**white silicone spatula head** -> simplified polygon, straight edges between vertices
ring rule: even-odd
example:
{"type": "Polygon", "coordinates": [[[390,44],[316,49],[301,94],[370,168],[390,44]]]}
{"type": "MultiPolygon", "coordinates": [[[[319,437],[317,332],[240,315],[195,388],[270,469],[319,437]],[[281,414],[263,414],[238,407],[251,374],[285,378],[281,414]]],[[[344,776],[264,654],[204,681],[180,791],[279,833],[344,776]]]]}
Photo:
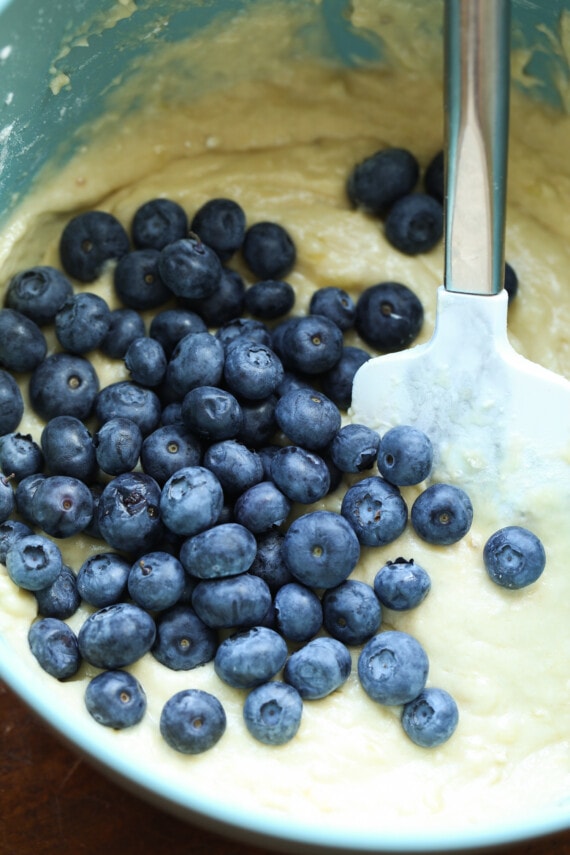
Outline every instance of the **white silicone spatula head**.
{"type": "Polygon", "coordinates": [[[433,480],[450,480],[463,486],[481,506],[491,502],[503,518],[529,516],[537,493],[556,484],[570,499],[570,382],[516,354],[507,337],[507,293],[503,290],[505,201],[509,90],[509,0],[446,0],[445,25],[446,65],[446,136],[445,283],[438,293],[435,331],[430,341],[403,352],[372,358],[357,372],[353,387],[351,418],[383,432],[398,424],[416,425],[427,433],[434,446],[433,480]]]}

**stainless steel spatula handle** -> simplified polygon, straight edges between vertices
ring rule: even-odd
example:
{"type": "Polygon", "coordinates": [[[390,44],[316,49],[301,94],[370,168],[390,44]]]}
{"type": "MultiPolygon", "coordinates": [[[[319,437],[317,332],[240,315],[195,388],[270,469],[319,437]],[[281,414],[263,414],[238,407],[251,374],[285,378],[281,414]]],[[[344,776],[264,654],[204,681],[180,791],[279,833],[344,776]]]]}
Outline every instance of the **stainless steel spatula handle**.
{"type": "Polygon", "coordinates": [[[445,12],[446,159],[445,244],[445,269],[444,284],[446,290],[479,294],[496,294],[503,288],[504,270],[504,239],[506,192],[510,66],[510,0],[446,0],[445,12]]]}

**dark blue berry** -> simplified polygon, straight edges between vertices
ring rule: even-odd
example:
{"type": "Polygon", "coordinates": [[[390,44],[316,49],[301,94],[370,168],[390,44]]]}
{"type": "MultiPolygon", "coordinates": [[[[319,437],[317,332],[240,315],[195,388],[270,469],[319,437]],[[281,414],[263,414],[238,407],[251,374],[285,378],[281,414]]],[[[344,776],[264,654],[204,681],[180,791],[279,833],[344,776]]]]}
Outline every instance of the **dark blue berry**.
{"type": "Polygon", "coordinates": [[[295,581],[282,586],[277,592],[274,600],[276,628],[285,639],[292,642],[307,642],[317,634],[323,625],[323,610],[320,599],[312,589],[295,581]]]}
{"type": "Polygon", "coordinates": [[[12,514],[15,508],[15,494],[10,479],[0,471],[0,523],[5,522],[12,514]]]}
{"type": "Polygon", "coordinates": [[[421,566],[414,563],[413,559],[409,561],[403,558],[398,558],[394,561],[389,561],[379,570],[374,579],[374,590],[380,602],[386,607],[396,611],[401,611],[416,608],[425,598],[431,589],[431,581],[429,575],[421,566]]]}
{"type": "Polygon", "coordinates": [[[328,590],[324,594],[322,602],[324,626],[331,636],[349,646],[365,644],[379,629],[382,617],[381,607],[373,589],[366,583],[351,579],[347,579],[336,587],[328,590]]]}
{"type": "Polygon", "coordinates": [[[139,681],[130,673],[120,670],[109,670],[101,673],[92,678],[87,685],[84,698],[86,707],[91,716],[100,724],[117,730],[121,730],[135,725],[141,721],[145,713],[147,704],[145,693],[139,681]]]}
{"type": "Polygon", "coordinates": [[[61,571],[63,564],[60,550],[54,542],[43,535],[32,534],[15,539],[6,553],[6,567],[11,580],[21,588],[31,591],[37,591],[47,587],[53,583],[61,571]]]}
{"type": "Polygon", "coordinates": [[[354,378],[357,371],[364,363],[370,359],[370,354],[361,348],[347,345],[343,347],[340,359],[334,366],[320,377],[322,390],[341,410],[348,410],[352,401],[352,390],[354,378]]]}
{"type": "Polygon", "coordinates": [[[109,328],[107,334],[100,345],[101,352],[110,357],[119,359],[123,358],[131,342],[137,338],[145,335],[145,327],[143,318],[136,310],[127,308],[111,310],[109,328]]]}
{"type": "Polygon", "coordinates": [[[172,298],[172,292],[162,280],[159,270],[160,251],[153,249],[141,249],[129,253],[122,258],[115,267],[113,280],[115,293],[124,306],[140,311],[151,309],[162,305],[172,298]]]}
{"type": "Polygon", "coordinates": [[[197,438],[191,435],[181,421],[161,426],[147,436],[143,441],[140,456],[143,471],[154,478],[160,485],[164,485],[167,480],[179,469],[200,465],[202,456],[201,446],[197,438]]]}
{"type": "Polygon", "coordinates": [[[254,316],[263,320],[273,320],[287,314],[293,307],[295,303],[295,292],[290,283],[282,280],[264,280],[255,283],[246,290],[245,297],[245,309],[254,316]]]}
{"type": "Polygon", "coordinates": [[[243,444],[235,440],[230,439],[210,445],[204,454],[203,465],[214,473],[220,482],[226,496],[238,496],[250,487],[264,479],[263,465],[260,456],[254,451],[249,449],[243,444]]]}
{"type": "Polygon", "coordinates": [[[13,372],[29,372],[35,369],[45,357],[47,350],[47,345],[45,337],[38,325],[32,320],[16,310],[5,308],[0,311],[0,363],[7,369],[13,372]]]}
{"type": "Polygon", "coordinates": [[[400,486],[406,486],[417,485],[426,479],[431,471],[433,459],[433,448],[430,439],[423,431],[411,426],[401,425],[388,430],[381,438],[377,461],[380,474],[390,483],[400,486]]]}
{"type": "Polygon", "coordinates": [[[73,286],[62,272],[50,266],[37,266],[22,271],[14,276],[9,282],[6,293],[6,306],[20,312],[35,322],[38,326],[42,326],[53,321],[58,311],[73,293],[73,286]]]}
{"type": "Polygon", "coordinates": [[[166,371],[166,385],[173,399],[181,400],[187,392],[200,386],[217,386],[222,378],[224,359],[224,350],[222,345],[216,337],[208,332],[189,334],[179,341],[173,352],[166,371]]]}
{"type": "Polygon", "coordinates": [[[225,323],[217,330],[216,335],[226,352],[231,344],[237,339],[245,337],[254,342],[272,347],[272,337],[270,332],[266,326],[262,321],[250,318],[236,318],[225,323]]]}
{"type": "Polygon", "coordinates": [[[183,543],[180,552],[180,559],[185,569],[191,576],[201,579],[210,579],[236,575],[246,572],[250,567],[256,555],[257,543],[253,534],[246,527],[231,522],[217,525],[190,538],[183,543]]]}
{"type": "Polygon", "coordinates": [[[379,546],[392,542],[404,531],[408,516],[407,506],[398,489],[378,476],[370,476],[349,487],[342,500],[341,513],[354,530],[360,543],[366,546],[379,546]]]}
{"type": "Polygon", "coordinates": [[[19,424],[23,415],[24,409],[24,405],[23,398],[17,383],[10,373],[0,369],[0,436],[10,433],[15,431],[19,424]]]}
{"type": "Polygon", "coordinates": [[[271,594],[267,585],[261,578],[247,573],[238,574],[240,575],[199,581],[192,594],[192,606],[205,624],[215,629],[226,629],[234,627],[250,627],[258,625],[262,622],[271,604],[271,594]]]}
{"type": "Polygon", "coordinates": [[[241,246],[244,239],[246,224],[245,213],[239,204],[230,199],[221,197],[208,200],[195,214],[191,223],[191,231],[199,236],[202,241],[215,251],[219,258],[223,261],[227,261],[241,246]]]}
{"type": "Polygon", "coordinates": [[[277,427],[275,413],[278,400],[277,395],[269,395],[266,399],[259,401],[241,400],[242,424],[237,436],[237,439],[250,448],[258,449],[266,445],[272,439],[277,427]]]}
{"type": "Polygon", "coordinates": [[[293,445],[282,447],[274,456],[271,465],[271,477],[275,484],[291,501],[310,504],[323,498],[328,493],[330,485],[330,473],[324,459],[315,453],[293,445]]]}
{"type": "Polygon", "coordinates": [[[147,435],[157,428],[160,421],[161,411],[161,405],[158,396],[151,390],[140,386],[130,381],[118,381],[105,387],[98,393],[95,403],[95,415],[101,425],[114,418],[127,418],[137,424],[143,436],[147,435]]]}
{"type": "Polygon", "coordinates": [[[175,296],[187,299],[199,299],[210,296],[217,290],[222,273],[222,265],[216,253],[194,235],[168,244],[161,252],[158,264],[159,273],[164,283],[175,296]]]}
{"type": "Polygon", "coordinates": [[[129,250],[129,237],[121,224],[112,214],[102,211],[89,211],[78,215],[68,222],[61,235],[59,248],[62,266],[67,274],[83,282],[92,282],[98,277],[107,261],[122,258],[129,250]]]}
{"type": "Polygon", "coordinates": [[[283,545],[283,557],[290,571],[297,581],[314,588],[329,588],[334,587],[347,578],[357,564],[360,554],[360,548],[357,537],[348,522],[340,515],[331,511],[322,510],[302,515],[293,521],[286,532],[283,545]]]}
{"type": "Polygon", "coordinates": [[[242,415],[240,406],[237,400],[231,392],[214,386],[204,385],[190,390],[184,397],[182,404],[182,414],[183,422],[187,429],[196,436],[210,442],[217,442],[237,437],[242,424],[242,415]]]}
{"type": "Polygon", "coordinates": [[[509,305],[518,293],[518,277],[513,267],[507,262],[505,263],[504,284],[504,288],[507,292],[509,305]]]}
{"type": "Polygon", "coordinates": [[[351,655],[346,646],[335,638],[319,637],[308,642],[305,646],[293,653],[287,661],[284,671],[284,680],[295,688],[303,699],[314,700],[326,697],[343,685],[349,677],[352,667],[351,655]]]}
{"type": "Polygon", "coordinates": [[[143,386],[154,387],[160,385],[166,372],[167,360],[163,349],[159,342],[149,337],[139,337],[130,344],[124,357],[125,365],[133,381],[143,386]]]}
{"type": "Polygon", "coordinates": [[[329,449],[332,462],[341,472],[350,473],[358,473],[372,468],[376,460],[381,437],[377,432],[365,425],[355,423],[347,425],[341,428],[333,439],[329,449]]]}
{"type": "Polygon", "coordinates": [[[61,620],[47,617],[35,621],[31,626],[28,633],[28,642],[32,653],[43,670],[57,679],[62,680],[72,677],[77,673],[81,662],[76,635],[68,624],[61,620]]]}
{"type": "Polygon", "coordinates": [[[354,324],[356,313],[356,306],[351,296],[344,290],[335,286],[321,287],[313,293],[309,305],[309,310],[310,314],[325,316],[338,326],[343,331],[350,329],[354,324]]]}
{"type": "Polygon", "coordinates": [[[413,742],[421,747],[430,748],[440,745],[447,741],[455,731],[459,720],[459,712],[456,702],[449,693],[442,689],[431,687],[423,690],[416,698],[405,704],[402,713],[402,725],[404,730],[413,742]]]}
{"type": "Polygon", "coordinates": [[[128,575],[130,571],[130,563],[116,552],[91,554],[82,564],[77,575],[77,585],[79,594],[85,602],[97,608],[101,608],[120,602],[127,590],[128,575]]]}
{"type": "Polygon", "coordinates": [[[136,467],[142,447],[143,439],[139,426],[133,420],[123,417],[116,417],[108,420],[98,429],[93,438],[94,451],[99,468],[104,472],[110,475],[117,475],[129,472],[136,467]]]}
{"type": "Polygon", "coordinates": [[[41,449],[30,434],[10,433],[0,437],[0,469],[13,475],[18,482],[30,475],[36,474],[42,470],[44,463],[44,457],[41,449]]]}
{"type": "Polygon", "coordinates": [[[531,531],[520,526],[507,526],[495,532],[487,541],[484,547],[483,554],[484,563],[489,576],[494,582],[502,587],[510,589],[520,589],[535,582],[541,575],[545,567],[546,561],[546,556],[544,548],[539,538],[531,531]]]}
{"type": "Polygon", "coordinates": [[[309,450],[318,451],[327,447],[341,427],[341,416],[337,406],[322,393],[306,388],[300,388],[288,392],[280,398],[276,406],[275,415],[279,427],[292,442],[309,450]]]}
{"type": "Polygon", "coordinates": [[[62,348],[71,353],[81,355],[99,347],[105,339],[109,330],[111,318],[111,313],[108,305],[103,298],[95,294],[87,292],[81,292],[70,297],[63,305],[55,317],[55,330],[57,338],[62,348]]]}
{"type": "Polygon", "coordinates": [[[179,599],[184,589],[185,581],[184,567],[176,557],[166,552],[157,551],[148,553],[137,559],[130,569],[128,580],[128,591],[131,598],[136,604],[149,611],[159,611],[173,606],[179,599]]]}
{"type": "Polygon", "coordinates": [[[129,553],[140,554],[156,547],[161,537],[163,529],[159,511],[160,497],[160,488],[156,481],[144,473],[131,472],[121,474],[110,481],[101,494],[97,511],[97,519],[101,536],[112,548],[129,553]]]}
{"type": "Polygon", "coordinates": [[[148,249],[161,250],[168,244],[185,237],[188,231],[188,220],[185,210],[177,203],[172,200],[164,198],[156,198],[146,202],[136,210],[131,226],[131,233],[134,245],[139,249],[148,249]]]}
{"type": "Polygon", "coordinates": [[[161,344],[166,356],[170,358],[178,342],[191,333],[207,332],[206,323],[195,312],[182,308],[164,309],[153,317],[149,330],[149,335],[161,344]]]}
{"type": "Polygon", "coordinates": [[[254,738],[266,745],[282,745],[290,741],[298,732],[301,722],[303,707],[301,696],[291,685],[278,681],[271,681],[254,688],[248,695],[245,702],[243,711],[244,721],[249,732],[254,738]]]}
{"type": "Polygon", "coordinates": [[[46,358],[32,373],[29,386],[30,402],[35,412],[46,421],[56,416],[63,415],[74,416],[82,420],[87,419],[91,413],[99,390],[99,381],[94,368],[88,360],[80,356],[64,353],[54,353],[46,358]]]}
{"type": "Polygon", "coordinates": [[[423,307],[417,296],[405,285],[395,282],[382,282],[365,289],[358,298],[355,325],[356,330],[362,339],[370,346],[380,351],[391,352],[402,350],[411,344],[417,336],[422,326],[424,317],[423,307]]]}
{"type": "Polygon", "coordinates": [[[87,482],[92,480],[97,470],[97,463],[93,439],[84,422],[73,416],[60,415],[50,419],[42,430],[41,437],[41,447],[47,468],[52,475],[67,475],[87,482]]]}
{"type": "Polygon", "coordinates": [[[220,701],[209,693],[196,689],[188,689],[177,693],[167,701],[163,708],[160,719],[160,731],[163,738],[169,746],[180,753],[194,755],[202,753],[210,749],[221,739],[226,728],[226,716],[220,701]]]}
{"type": "Polygon", "coordinates": [[[431,160],[426,170],[424,178],[424,184],[426,192],[435,198],[439,202],[443,205],[444,195],[444,153],[442,149],[431,160]]]}
{"type": "Polygon", "coordinates": [[[296,260],[296,247],[291,237],[285,228],[274,222],[263,221],[250,226],[246,232],[242,247],[243,258],[250,269],[259,279],[280,279],[286,276],[292,269],[296,260]]]}
{"type": "Polygon", "coordinates": [[[343,332],[328,316],[312,314],[297,318],[295,323],[289,325],[284,333],[282,341],[283,354],[283,362],[289,368],[300,373],[308,375],[316,375],[326,372],[335,366],[341,357],[343,349],[343,332]]]}
{"type": "Polygon", "coordinates": [[[272,481],[261,481],[244,492],[237,500],[234,507],[235,520],[255,534],[261,534],[281,525],[286,519],[291,509],[291,503],[272,481]]]}
{"type": "Polygon", "coordinates": [[[391,705],[405,704],[415,699],[425,687],[429,666],[428,658],[423,648],[417,640],[405,632],[390,630],[374,636],[363,648],[358,659],[358,673],[362,687],[371,699],[382,704],[391,705]]]}
{"type": "Polygon", "coordinates": [[[0,563],[5,565],[7,553],[11,546],[18,538],[32,534],[32,529],[26,523],[12,519],[8,519],[0,524],[0,563]]]}
{"type": "Polygon", "coordinates": [[[79,479],[65,475],[53,475],[42,480],[35,491],[31,505],[32,520],[48,535],[59,538],[68,538],[84,530],[91,520],[94,511],[92,494],[87,486],[79,479]]]}
{"type": "Polygon", "coordinates": [[[165,525],[176,534],[184,536],[192,536],[211,527],[218,521],[223,505],[223,491],[219,481],[212,472],[201,466],[179,468],[165,483],[160,498],[160,513],[165,525]]]}
{"type": "Polygon", "coordinates": [[[157,634],[151,652],[155,659],[165,666],[172,670],[190,670],[213,660],[218,644],[218,633],[206,625],[188,604],[178,604],[159,615],[156,622],[157,634]]]}
{"type": "Polygon", "coordinates": [[[42,473],[37,473],[24,478],[18,483],[15,494],[17,512],[28,522],[32,522],[32,504],[34,493],[45,478],[42,473]]]}
{"type": "Polygon", "coordinates": [[[246,287],[242,277],[237,271],[226,268],[222,268],[220,280],[216,291],[211,295],[198,300],[184,301],[186,305],[198,314],[209,327],[218,327],[239,317],[243,313],[246,287]]]}
{"type": "Polygon", "coordinates": [[[280,532],[275,530],[258,536],[257,541],[257,550],[255,558],[249,570],[250,573],[259,577],[265,581],[273,595],[284,585],[295,580],[294,579],[283,558],[283,548],[284,535],[280,532]]]}
{"type": "Polygon", "coordinates": [[[285,663],[288,652],[285,640],[275,631],[265,627],[256,626],[232,635],[223,641],[218,648],[214,661],[214,667],[217,674],[223,681],[234,688],[250,689],[265,683],[277,674],[285,663]]]}
{"type": "Polygon", "coordinates": [[[275,353],[266,345],[253,342],[245,338],[240,338],[227,348],[224,369],[224,379],[226,387],[237,397],[252,400],[262,400],[274,393],[282,381],[284,374],[282,363],[275,353]]]}
{"type": "Polygon", "coordinates": [[[443,209],[442,204],[429,194],[414,193],[397,200],[390,210],[385,220],[385,235],[390,244],[403,253],[410,255],[415,255],[427,252],[436,246],[443,236],[443,209]]]}
{"type": "Polygon", "coordinates": [[[450,484],[437,483],[430,486],[415,499],[411,511],[411,520],[413,528],[422,539],[429,543],[437,545],[450,545],[461,539],[470,529],[473,517],[473,508],[468,495],[460,488],[450,484]]]}
{"type": "Polygon", "coordinates": [[[349,176],[347,184],[347,193],[352,204],[369,214],[382,215],[398,199],[413,190],[419,177],[419,167],[416,159],[408,150],[401,148],[386,148],[376,152],[355,166],[349,176]]]}
{"type": "Polygon", "coordinates": [[[135,662],[151,649],[155,639],[156,631],[154,620],[144,609],[129,603],[120,603],[102,608],[90,615],[81,626],[78,635],[78,645],[82,657],[93,666],[104,669],[113,669],[122,668],[135,662]]]}
{"type": "Polygon", "coordinates": [[[60,573],[51,585],[34,592],[38,607],[38,614],[44,617],[49,617],[64,620],[75,614],[81,604],[81,597],[78,591],[76,576],[70,567],[64,564],[60,573]]]}

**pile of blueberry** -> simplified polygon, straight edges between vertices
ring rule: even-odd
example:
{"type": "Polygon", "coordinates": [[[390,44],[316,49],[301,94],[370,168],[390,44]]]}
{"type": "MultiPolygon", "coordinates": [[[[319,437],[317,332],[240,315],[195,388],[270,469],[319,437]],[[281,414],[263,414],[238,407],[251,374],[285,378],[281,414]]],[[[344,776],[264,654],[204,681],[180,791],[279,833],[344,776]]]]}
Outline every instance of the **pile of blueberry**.
{"type": "MultiPolygon", "coordinates": [[[[296,246],[284,226],[268,221],[247,227],[244,211],[232,200],[221,198],[206,203],[189,222],[183,208],[169,199],[153,199],[137,210],[129,233],[109,212],[93,211],[78,215],[66,225],[60,241],[61,270],[45,266],[23,270],[10,281],[0,319],[0,510],[0,557],[13,581],[36,596],[39,616],[29,631],[29,646],[43,669],[62,681],[75,675],[83,659],[102,671],[86,686],[85,705],[96,721],[119,730],[139,722],[146,710],[144,689],[126,668],[148,652],[167,668],[187,671],[212,660],[220,680],[247,693],[243,718],[254,737],[268,744],[283,744],[299,730],[303,700],[322,698],[343,685],[351,670],[350,647],[362,646],[357,669],[363,689],[380,704],[403,704],[403,729],[420,745],[432,746],[447,740],[457,725],[457,706],[445,690],[425,687],[429,663],[421,645],[403,631],[379,632],[383,606],[397,611],[417,607],[430,590],[429,575],[411,560],[387,562],[371,586],[350,578],[362,548],[392,544],[408,524],[408,510],[399,487],[421,483],[429,476],[433,454],[428,437],[411,427],[394,428],[383,437],[362,424],[341,425],[341,411],[349,408],[353,375],[370,354],[344,342],[344,332],[354,328],[364,341],[382,352],[404,348],[417,336],[423,320],[422,304],[406,285],[385,281],[363,291],[356,303],[340,288],[316,290],[307,316],[292,315],[296,295],[286,278],[296,262],[296,246]],[[65,566],[56,541],[82,532],[104,544],[77,569],[65,566]],[[132,379],[102,388],[88,355],[96,350],[125,362],[132,379]],[[114,287],[123,307],[112,311],[101,297],[73,286],[95,281],[109,262],[114,262],[114,287]],[[30,405],[46,423],[39,439],[16,432],[25,407],[18,381],[28,383],[30,405]],[[313,507],[345,481],[346,488],[339,513],[313,507]],[[84,601],[94,609],[76,635],[66,622],[84,601]],[[250,285],[226,263],[238,253],[256,281],[250,285]],[[49,354],[42,327],[53,324],[60,348],[49,354]],[[155,311],[147,332],[141,312],[155,311]]],[[[200,753],[218,741],[227,724],[221,703],[209,693],[190,688],[175,695],[164,707],[159,728],[169,745],[185,753],[200,753]]],[[[409,517],[418,536],[433,544],[453,544],[469,530],[473,511],[468,496],[456,486],[432,483],[415,501],[409,517]]],[[[502,583],[518,588],[543,571],[542,545],[527,531],[522,558],[519,549],[522,529],[512,528],[485,560],[501,564],[502,583]]],[[[363,182],[351,177],[348,189],[363,182]]]]}

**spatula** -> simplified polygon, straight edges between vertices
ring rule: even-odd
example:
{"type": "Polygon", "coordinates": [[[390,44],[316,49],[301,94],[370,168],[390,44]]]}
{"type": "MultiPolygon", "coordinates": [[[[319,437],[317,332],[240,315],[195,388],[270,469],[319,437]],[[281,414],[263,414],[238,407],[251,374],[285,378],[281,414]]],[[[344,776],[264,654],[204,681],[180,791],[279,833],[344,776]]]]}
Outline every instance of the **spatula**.
{"type": "Polygon", "coordinates": [[[397,424],[415,425],[426,432],[434,445],[433,481],[451,481],[466,489],[482,511],[492,507],[501,519],[530,519],[545,495],[570,495],[570,382],[515,353],[507,338],[507,293],[503,288],[504,266],[504,240],[509,92],[510,8],[507,0],[445,0],[446,143],[445,256],[444,286],[438,290],[435,331],[430,341],[403,352],[374,357],[358,370],[354,381],[351,418],[383,432],[397,424]]]}

